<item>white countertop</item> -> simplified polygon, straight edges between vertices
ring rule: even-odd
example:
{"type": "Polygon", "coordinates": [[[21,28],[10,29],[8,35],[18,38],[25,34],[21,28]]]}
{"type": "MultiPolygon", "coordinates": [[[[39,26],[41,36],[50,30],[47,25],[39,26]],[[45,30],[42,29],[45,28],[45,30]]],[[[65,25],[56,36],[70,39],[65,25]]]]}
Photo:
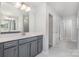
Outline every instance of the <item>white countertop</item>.
{"type": "Polygon", "coordinates": [[[22,35],[22,33],[13,33],[11,34],[0,34],[0,43],[3,42],[14,40],[18,40],[18,39],[31,37],[40,35],[44,35],[41,33],[25,33],[25,35],[22,35]]]}

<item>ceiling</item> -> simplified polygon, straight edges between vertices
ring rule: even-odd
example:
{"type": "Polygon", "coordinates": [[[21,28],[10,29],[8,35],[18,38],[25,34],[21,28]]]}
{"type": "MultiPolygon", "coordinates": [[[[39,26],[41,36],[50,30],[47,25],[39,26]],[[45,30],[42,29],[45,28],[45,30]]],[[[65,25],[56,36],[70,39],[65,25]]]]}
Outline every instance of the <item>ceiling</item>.
{"type": "MultiPolygon", "coordinates": [[[[79,6],[78,7],[79,3],[79,2],[48,2],[48,3],[51,7],[51,8],[55,10],[57,14],[59,14],[61,16],[70,16],[77,15],[78,10],[79,6]]],[[[29,3],[25,3],[31,6],[37,7],[43,4],[41,3],[43,2],[27,2],[29,3]]]]}
{"type": "Polygon", "coordinates": [[[25,4],[26,4],[33,7],[38,7],[44,3],[42,2],[25,2],[25,4]]]}
{"type": "MultiPolygon", "coordinates": [[[[56,13],[60,15],[61,16],[68,16],[77,15],[79,6],[78,7],[79,3],[79,2],[48,2],[49,6],[56,11],[56,13]]],[[[24,3],[30,6],[37,7],[38,7],[44,3],[42,2],[30,2],[26,3],[26,2],[24,3]]]]}
{"type": "Polygon", "coordinates": [[[79,3],[77,2],[51,2],[47,4],[50,4],[51,8],[53,8],[56,12],[57,13],[62,16],[66,16],[77,15],[78,10],[79,6],[78,7],[79,3]]]}

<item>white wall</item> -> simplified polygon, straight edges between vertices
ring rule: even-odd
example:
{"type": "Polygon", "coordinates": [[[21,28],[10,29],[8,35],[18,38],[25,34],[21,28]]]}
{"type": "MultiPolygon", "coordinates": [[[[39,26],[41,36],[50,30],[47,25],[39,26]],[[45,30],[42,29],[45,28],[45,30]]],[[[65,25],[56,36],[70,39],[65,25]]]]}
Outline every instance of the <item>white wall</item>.
{"type": "Polygon", "coordinates": [[[79,11],[78,9],[77,18],[77,31],[78,41],[77,39],[78,46],[78,50],[79,48],[79,11]]]}
{"type": "Polygon", "coordinates": [[[31,6],[31,11],[29,13],[29,32],[35,32],[35,27],[36,29],[35,25],[36,27],[36,21],[35,17],[36,19],[35,11],[36,13],[36,8],[32,7],[31,6]]]}

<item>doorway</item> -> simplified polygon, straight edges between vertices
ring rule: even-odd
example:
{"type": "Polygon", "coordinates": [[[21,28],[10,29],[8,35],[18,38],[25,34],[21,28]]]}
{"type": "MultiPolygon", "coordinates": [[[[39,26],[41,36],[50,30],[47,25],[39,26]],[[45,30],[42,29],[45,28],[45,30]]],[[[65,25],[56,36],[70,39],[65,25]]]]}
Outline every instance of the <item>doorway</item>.
{"type": "Polygon", "coordinates": [[[53,47],[53,17],[50,13],[49,16],[49,48],[53,47]]]}

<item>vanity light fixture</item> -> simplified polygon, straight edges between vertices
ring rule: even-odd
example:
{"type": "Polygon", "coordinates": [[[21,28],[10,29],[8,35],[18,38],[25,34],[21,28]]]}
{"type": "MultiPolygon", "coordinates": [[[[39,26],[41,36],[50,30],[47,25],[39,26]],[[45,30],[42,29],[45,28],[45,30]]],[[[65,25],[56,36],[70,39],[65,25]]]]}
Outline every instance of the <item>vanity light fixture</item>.
{"type": "Polygon", "coordinates": [[[23,3],[17,2],[15,6],[15,7],[20,9],[21,10],[28,12],[31,10],[31,7],[30,7],[23,3]]]}

